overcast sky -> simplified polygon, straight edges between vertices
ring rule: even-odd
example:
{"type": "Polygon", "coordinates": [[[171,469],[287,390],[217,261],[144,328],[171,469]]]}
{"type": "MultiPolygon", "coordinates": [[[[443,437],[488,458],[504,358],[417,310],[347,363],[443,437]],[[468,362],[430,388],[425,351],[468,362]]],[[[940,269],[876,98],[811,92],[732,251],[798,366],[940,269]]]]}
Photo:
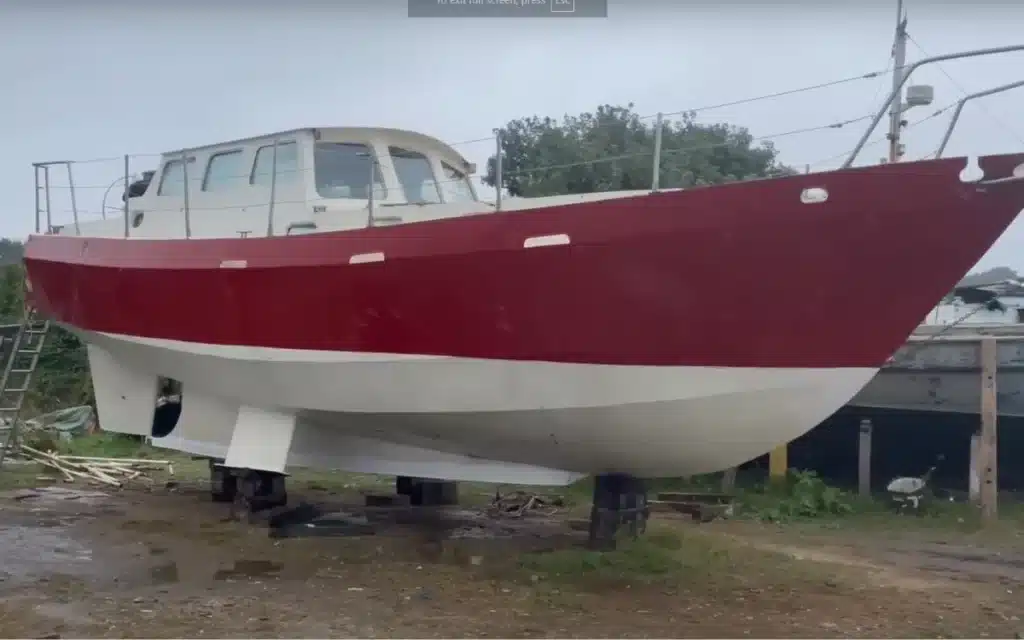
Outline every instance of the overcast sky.
{"type": "MultiPolygon", "coordinates": [[[[161,151],[304,126],[373,125],[414,129],[453,142],[487,137],[495,127],[520,116],[576,114],[604,103],[634,103],[640,113],[670,112],[780,91],[887,68],[895,20],[895,1],[823,2],[688,2],[684,0],[611,0],[607,19],[434,19],[406,17],[406,0],[247,0],[134,0],[7,0],[0,4],[0,134],[0,191],[4,196],[0,234],[21,238],[33,228],[32,162],[67,158],[80,160],[161,151]]],[[[1024,3],[908,0],[911,60],[930,54],[1024,42],[1024,3]]],[[[878,77],[784,98],[701,112],[701,122],[728,121],[761,136],[860,117],[876,109],[890,80],[878,77]]],[[[947,154],[979,154],[1024,151],[1023,89],[969,104],[947,154]]],[[[924,67],[912,81],[935,86],[935,104],[908,112],[912,123],[972,92],[1024,78],[1024,53],[924,67]]],[[[783,162],[820,169],[834,167],[864,129],[859,125],[777,139],[783,162]]],[[[122,173],[120,159],[76,166],[80,208],[98,214],[103,188],[122,173]]],[[[1024,219],[1009,230],[979,266],[1008,265],[1024,271],[1024,219]]],[[[949,116],[949,111],[907,132],[908,159],[934,152],[949,116]]],[[[494,144],[485,142],[457,147],[481,167],[494,144]]],[[[862,161],[876,162],[885,152],[884,144],[868,148],[862,161]]],[[[154,158],[133,160],[133,172],[153,168],[154,158]]],[[[66,197],[54,203],[54,210],[69,210],[66,197]]],[[[116,188],[109,204],[119,202],[116,188]]]]}

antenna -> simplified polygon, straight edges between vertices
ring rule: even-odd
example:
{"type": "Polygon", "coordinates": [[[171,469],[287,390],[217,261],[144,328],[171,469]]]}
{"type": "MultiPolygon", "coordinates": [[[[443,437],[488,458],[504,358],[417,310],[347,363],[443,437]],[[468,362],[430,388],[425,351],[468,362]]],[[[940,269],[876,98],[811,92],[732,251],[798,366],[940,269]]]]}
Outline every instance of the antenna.
{"type": "Polygon", "coordinates": [[[907,102],[903,100],[902,86],[905,81],[906,53],[906,45],[909,38],[907,30],[907,16],[904,7],[904,0],[897,0],[897,24],[892,54],[894,61],[892,84],[892,90],[895,95],[890,112],[889,131],[887,137],[889,141],[889,163],[898,162],[905,152],[905,147],[899,142],[902,129],[906,124],[903,119],[903,112],[912,107],[930,105],[934,97],[933,87],[926,85],[916,85],[908,87],[906,91],[907,102]]]}
{"type": "Polygon", "coordinates": [[[894,62],[893,75],[893,91],[898,92],[896,98],[893,102],[890,111],[890,120],[888,137],[889,141],[889,163],[897,162],[901,152],[899,139],[900,135],[903,107],[902,102],[903,98],[901,85],[903,80],[906,52],[907,35],[906,28],[906,17],[904,9],[903,0],[897,0],[897,23],[892,53],[894,62]]]}

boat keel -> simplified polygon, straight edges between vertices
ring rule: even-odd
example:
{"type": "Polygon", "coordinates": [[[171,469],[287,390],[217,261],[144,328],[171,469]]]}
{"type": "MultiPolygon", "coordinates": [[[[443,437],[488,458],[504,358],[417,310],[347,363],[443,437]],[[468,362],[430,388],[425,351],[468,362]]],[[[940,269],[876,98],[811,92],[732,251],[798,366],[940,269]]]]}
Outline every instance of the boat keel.
{"type": "Polygon", "coordinates": [[[157,376],[134,368],[114,358],[107,350],[89,343],[87,351],[100,425],[104,430],[133,435],[151,435],[156,409],[156,402],[159,389],[157,376]]]}
{"type": "Polygon", "coordinates": [[[296,414],[243,406],[239,409],[224,465],[229,467],[281,473],[285,471],[296,425],[296,414]]]}

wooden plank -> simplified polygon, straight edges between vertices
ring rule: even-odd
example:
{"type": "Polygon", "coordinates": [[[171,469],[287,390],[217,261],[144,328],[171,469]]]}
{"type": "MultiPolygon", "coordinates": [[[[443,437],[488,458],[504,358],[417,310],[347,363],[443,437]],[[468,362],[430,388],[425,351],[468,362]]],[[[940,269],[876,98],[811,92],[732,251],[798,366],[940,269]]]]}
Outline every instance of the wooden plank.
{"type": "Polygon", "coordinates": [[[990,522],[997,518],[998,483],[997,478],[997,418],[998,414],[997,397],[997,342],[991,337],[985,337],[980,344],[981,351],[980,358],[982,367],[981,402],[981,432],[979,446],[979,457],[981,464],[981,511],[983,521],[990,522]]]}
{"type": "Polygon", "coordinates": [[[734,495],[727,493],[717,493],[698,491],[692,492],[660,492],[656,494],[656,500],[666,502],[700,502],[712,504],[716,504],[730,502],[734,499],[734,495]]]}
{"type": "Polygon", "coordinates": [[[859,429],[858,456],[858,480],[859,494],[863,497],[869,497],[871,494],[871,468],[872,436],[873,426],[870,419],[861,419],[859,429]]]}

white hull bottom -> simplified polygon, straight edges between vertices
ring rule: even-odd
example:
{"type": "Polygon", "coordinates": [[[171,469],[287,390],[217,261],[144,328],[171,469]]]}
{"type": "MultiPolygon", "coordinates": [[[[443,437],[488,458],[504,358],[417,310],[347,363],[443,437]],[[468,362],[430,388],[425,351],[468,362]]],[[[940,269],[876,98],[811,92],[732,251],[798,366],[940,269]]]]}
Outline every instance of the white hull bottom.
{"type": "Polygon", "coordinates": [[[870,368],[810,369],[612,366],[339,352],[306,351],[211,345],[78,331],[87,342],[101,426],[108,431],[150,435],[158,375],[183,382],[183,412],[171,435],[153,440],[156,445],[225,459],[227,465],[280,471],[291,465],[456,480],[562,485],[592,473],[622,472],[644,477],[695,475],[737,466],[803,434],[848,402],[877,372],[870,368]]]}

